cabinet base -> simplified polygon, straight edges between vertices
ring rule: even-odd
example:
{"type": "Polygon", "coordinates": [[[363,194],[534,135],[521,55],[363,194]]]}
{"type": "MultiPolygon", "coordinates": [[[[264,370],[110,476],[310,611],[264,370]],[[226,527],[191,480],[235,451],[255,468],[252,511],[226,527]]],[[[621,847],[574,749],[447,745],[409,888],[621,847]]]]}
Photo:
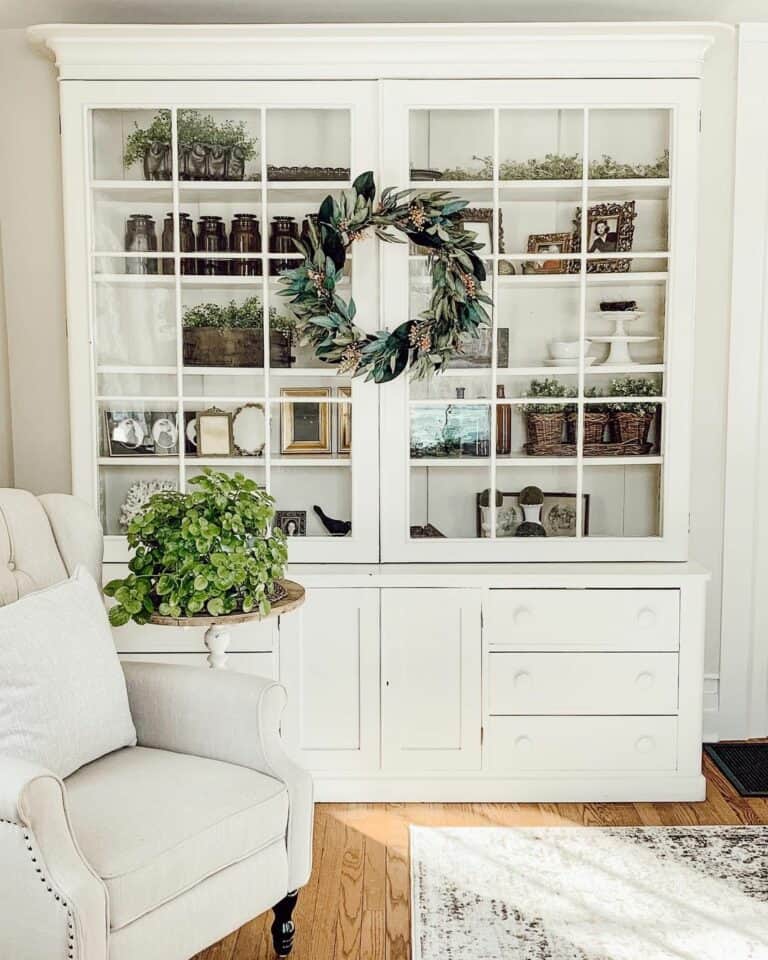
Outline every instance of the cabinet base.
{"type": "Polygon", "coordinates": [[[315,801],[320,802],[528,802],[532,803],[553,802],[660,802],[703,801],[706,796],[706,782],[704,776],[628,777],[585,778],[567,777],[560,778],[510,779],[487,778],[475,779],[442,778],[438,779],[374,778],[329,778],[315,777],[315,801]]]}

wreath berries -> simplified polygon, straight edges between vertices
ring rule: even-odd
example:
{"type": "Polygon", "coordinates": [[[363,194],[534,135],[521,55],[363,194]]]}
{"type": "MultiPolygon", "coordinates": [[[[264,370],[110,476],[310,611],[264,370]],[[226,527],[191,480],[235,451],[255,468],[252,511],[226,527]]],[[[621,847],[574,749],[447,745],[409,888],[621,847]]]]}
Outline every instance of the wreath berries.
{"type": "Polygon", "coordinates": [[[409,366],[414,378],[419,379],[438,372],[491,322],[485,307],[493,302],[479,287],[486,278],[485,267],[475,251],[482,249],[473,232],[464,230],[458,214],[469,203],[443,191],[384,190],[375,204],[376,189],[372,172],[366,172],[357,177],[351,189],[343,191],[338,200],[328,195],[320,206],[316,225],[309,220],[309,245],[296,242],[305,259],[300,266],[281,274],[282,295],[290,298],[303,343],[311,344],[320,360],[338,365],[339,371],[382,383],[395,379],[409,366]],[[429,250],[428,265],[432,282],[431,306],[416,319],[408,320],[392,331],[383,330],[368,335],[354,323],[356,311],[354,300],[344,301],[336,291],[350,246],[370,229],[384,242],[403,242],[389,231],[391,227],[409,240],[429,250]]]}

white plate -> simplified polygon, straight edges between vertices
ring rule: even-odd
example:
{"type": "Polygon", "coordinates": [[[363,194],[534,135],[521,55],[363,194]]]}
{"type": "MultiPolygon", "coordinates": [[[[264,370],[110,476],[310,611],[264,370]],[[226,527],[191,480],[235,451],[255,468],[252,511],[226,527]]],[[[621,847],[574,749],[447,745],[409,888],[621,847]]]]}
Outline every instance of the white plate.
{"type": "Polygon", "coordinates": [[[646,342],[655,341],[660,338],[656,336],[634,335],[622,335],[620,336],[590,336],[589,339],[594,342],[646,342]]]}
{"type": "Polygon", "coordinates": [[[645,315],[645,311],[590,311],[589,315],[596,318],[599,317],[613,319],[619,319],[627,321],[632,321],[640,317],[645,315]]]}

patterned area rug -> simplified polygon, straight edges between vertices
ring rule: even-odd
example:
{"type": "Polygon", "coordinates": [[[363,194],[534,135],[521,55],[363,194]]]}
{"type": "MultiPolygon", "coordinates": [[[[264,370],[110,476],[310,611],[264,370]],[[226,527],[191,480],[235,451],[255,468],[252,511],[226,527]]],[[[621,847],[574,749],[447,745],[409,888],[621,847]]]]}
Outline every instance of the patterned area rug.
{"type": "Polygon", "coordinates": [[[413,960],[768,960],[768,827],[572,828],[411,828],[413,960]]]}

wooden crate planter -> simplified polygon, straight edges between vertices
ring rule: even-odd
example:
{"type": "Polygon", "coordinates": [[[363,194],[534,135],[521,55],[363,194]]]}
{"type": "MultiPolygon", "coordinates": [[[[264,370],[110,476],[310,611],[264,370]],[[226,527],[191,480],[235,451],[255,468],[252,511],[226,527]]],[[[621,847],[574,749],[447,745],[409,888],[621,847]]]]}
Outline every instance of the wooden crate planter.
{"type": "MultiPolygon", "coordinates": [[[[183,330],[183,357],[185,366],[238,367],[264,367],[263,330],[252,328],[190,327],[183,330]]],[[[273,331],[270,335],[270,368],[290,367],[295,358],[291,356],[291,336],[283,331],[273,331]]]]}

